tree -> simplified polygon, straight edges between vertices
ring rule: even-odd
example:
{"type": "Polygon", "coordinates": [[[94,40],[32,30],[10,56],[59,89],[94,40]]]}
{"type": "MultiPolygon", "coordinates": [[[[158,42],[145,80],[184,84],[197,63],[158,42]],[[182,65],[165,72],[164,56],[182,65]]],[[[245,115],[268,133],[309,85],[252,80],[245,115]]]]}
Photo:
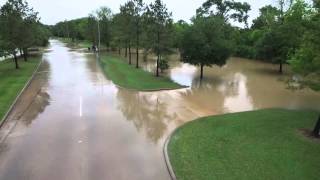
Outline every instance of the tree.
{"type": "Polygon", "coordinates": [[[159,67],[161,71],[162,74],[165,70],[169,69],[169,65],[167,60],[163,58],[164,59],[161,59],[159,63],[159,67]]]}
{"type": "Polygon", "coordinates": [[[181,43],[183,39],[183,35],[185,31],[189,28],[189,24],[186,22],[182,20],[179,20],[179,21],[173,24],[174,31],[173,34],[173,40],[172,44],[174,48],[178,48],[181,47],[181,43]]]}
{"type": "Polygon", "coordinates": [[[268,5],[263,7],[259,10],[260,12],[260,16],[253,20],[252,30],[253,29],[269,29],[274,26],[277,22],[277,17],[278,17],[280,13],[278,9],[277,8],[270,5],[268,5]]]}
{"type": "Polygon", "coordinates": [[[317,122],[312,132],[312,135],[318,138],[320,137],[320,114],[317,122]]]}
{"type": "Polygon", "coordinates": [[[34,35],[35,33],[36,35],[34,38],[33,46],[44,46],[48,45],[49,41],[48,41],[50,36],[52,36],[52,34],[51,34],[49,26],[44,25],[40,23],[37,23],[37,25],[35,27],[34,35]]]}
{"type": "Polygon", "coordinates": [[[128,1],[122,6],[120,6],[121,25],[121,28],[122,36],[125,42],[126,52],[126,57],[127,55],[127,47],[129,51],[129,62],[130,66],[132,64],[131,49],[133,38],[132,32],[134,31],[134,4],[132,1],[128,1]]]}
{"type": "Polygon", "coordinates": [[[0,33],[3,39],[3,42],[4,50],[11,53],[14,57],[14,60],[16,69],[19,69],[19,66],[17,58],[17,54],[16,49],[18,49],[21,44],[20,42],[21,38],[20,32],[22,27],[23,21],[23,10],[25,9],[26,5],[22,0],[9,0],[1,7],[0,12],[1,24],[3,25],[1,29],[0,28],[0,33]]]}
{"type": "Polygon", "coordinates": [[[184,34],[181,49],[182,54],[181,54],[183,62],[188,63],[195,65],[199,65],[201,67],[201,71],[200,78],[203,79],[203,70],[204,66],[210,66],[214,65],[223,66],[226,62],[227,58],[231,55],[232,50],[231,39],[230,41],[231,28],[229,24],[227,24],[221,16],[217,16],[201,17],[199,16],[193,19],[193,23],[184,34]]]}
{"type": "MultiPolygon", "coordinates": [[[[54,36],[66,38],[70,38],[73,42],[77,40],[87,40],[93,43],[95,39],[96,33],[97,35],[96,26],[96,21],[92,14],[92,18],[89,14],[89,17],[86,17],[67,21],[59,22],[55,25],[49,28],[51,31],[54,36]],[[92,22],[91,26],[89,28],[89,23],[90,23],[92,22]]],[[[49,29],[48,28],[44,28],[47,29],[49,29]]]]}
{"type": "Polygon", "coordinates": [[[139,51],[140,43],[141,25],[141,20],[144,9],[144,5],[142,0],[132,0],[134,7],[133,16],[134,14],[134,24],[136,35],[136,68],[139,68],[139,51]]]}
{"type": "Polygon", "coordinates": [[[38,32],[44,32],[44,27],[39,22],[38,13],[33,10],[33,8],[30,8],[27,2],[23,0],[9,0],[0,8],[0,23],[1,27],[0,32],[1,50],[2,48],[3,53],[8,53],[13,55],[16,69],[20,68],[19,67],[17,56],[17,50],[20,49],[20,52],[23,52],[24,59],[27,60],[28,50],[31,46],[37,45],[39,39],[48,42],[48,36],[43,33],[38,32]]]}
{"type": "Polygon", "coordinates": [[[291,53],[295,51],[301,44],[302,38],[301,34],[304,34],[305,30],[304,25],[309,17],[310,11],[308,5],[304,1],[300,0],[296,0],[289,3],[285,6],[284,1],[280,1],[280,9],[273,7],[269,5],[264,7],[260,9],[260,16],[253,21],[252,32],[260,32],[260,37],[254,41],[253,47],[257,53],[255,58],[264,60],[279,64],[279,72],[283,74],[283,66],[291,53]]]}
{"type": "Polygon", "coordinates": [[[248,29],[249,28],[248,21],[249,16],[248,14],[251,9],[251,7],[248,3],[244,2],[245,3],[237,2],[233,2],[231,5],[231,9],[232,9],[236,12],[232,14],[231,15],[231,19],[232,19],[240,23],[244,23],[245,27],[246,28],[248,29]]]}
{"type": "Polygon", "coordinates": [[[94,45],[95,45],[99,44],[97,43],[98,39],[98,35],[97,32],[98,32],[96,19],[95,18],[93,14],[89,14],[86,31],[87,37],[90,42],[94,45]]]}
{"type": "Polygon", "coordinates": [[[233,48],[231,39],[233,30],[228,22],[231,19],[235,20],[239,22],[243,22],[247,25],[248,14],[247,14],[251,6],[246,3],[239,3],[232,0],[208,0],[197,10],[196,15],[193,19],[193,23],[184,34],[182,42],[181,50],[182,61],[191,64],[200,66],[201,70],[200,78],[203,79],[203,74],[204,66],[210,66],[214,65],[223,66],[226,62],[227,58],[231,55],[233,48]]]}
{"type": "Polygon", "coordinates": [[[119,55],[121,55],[121,50],[123,46],[124,48],[124,42],[125,40],[123,32],[124,23],[123,18],[121,13],[119,13],[114,15],[111,23],[112,25],[111,34],[112,32],[112,38],[111,43],[113,47],[117,47],[118,49],[119,55]]]}
{"type": "Polygon", "coordinates": [[[272,34],[275,31],[271,31],[273,27],[277,27],[279,12],[277,8],[270,5],[260,8],[260,16],[253,20],[253,23],[250,29],[246,28],[245,29],[239,28],[235,28],[234,34],[233,38],[236,43],[235,56],[243,57],[253,59],[269,60],[272,61],[274,52],[274,46],[277,45],[273,41],[274,38],[272,34]]]}
{"type": "Polygon", "coordinates": [[[155,52],[157,51],[154,49],[153,48],[155,36],[154,27],[153,29],[154,24],[153,20],[151,16],[151,11],[149,7],[150,6],[146,6],[145,10],[141,17],[141,27],[143,27],[142,31],[141,29],[140,40],[140,48],[141,46],[144,50],[144,61],[146,61],[148,53],[152,50],[155,52]]]}
{"type": "Polygon", "coordinates": [[[37,28],[38,28],[39,22],[38,13],[33,11],[33,9],[32,8],[28,8],[28,4],[26,2],[25,6],[26,6],[24,10],[23,11],[24,16],[21,18],[23,18],[22,27],[20,30],[20,36],[23,38],[20,38],[20,47],[18,48],[22,49],[23,53],[24,60],[27,61],[28,52],[28,48],[36,44],[35,40],[38,35],[36,32],[37,28]]]}
{"type": "MultiPolygon", "coordinates": [[[[302,43],[301,47],[296,49],[294,54],[290,57],[289,63],[292,67],[295,72],[302,75],[304,84],[308,86],[312,89],[319,91],[320,89],[320,47],[319,43],[320,39],[320,5],[319,1],[315,0],[314,3],[314,10],[312,15],[309,19],[307,23],[305,23],[307,31],[305,33],[303,37],[302,43]]],[[[319,138],[320,128],[320,115],[312,133],[312,135],[319,138]]]]}
{"type": "Polygon", "coordinates": [[[149,24],[149,32],[155,32],[153,33],[147,33],[152,36],[150,37],[149,37],[151,41],[151,48],[155,51],[157,55],[157,60],[156,75],[158,78],[159,74],[159,65],[161,58],[161,57],[166,50],[170,35],[169,30],[172,25],[172,20],[171,18],[172,14],[168,12],[168,10],[161,0],[155,0],[155,2],[150,4],[146,12],[146,16],[148,20],[147,20],[149,24]]]}
{"type": "MultiPolygon", "coordinates": [[[[281,41],[283,42],[281,47],[279,47],[280,52],[279,57],[278,63],[280,64],[279,72],[282,73],[283,71],[283,64],[287,62],[286,61],[290,55],[291,52],[293,52],[301,46],[303,36],[301,36],[306,30],[305,24],[306,24],[310,16],[311,11],[309,10],[309,6],[302,0],[295,0],[294,2],[290,1],[289,5],[290,7],[286,12],[284,15],[282,22],[280,22],[280,26],[278,26],[279,30],[278,32],[281,33],[282,37],[281,41]]],[[[279,17],[282,19],[282,15],[279,17]]]]}
{"type": "MultiPolygon", "coordinates": [[[[3,34],[2,36],[1,31],[0,29],[0,57],[6,56],[5,55],[5,50],[4,52],[5,46],[5,42],[3,36],[2,38],[3,34]]],[[[4,27],[3,17],[1,15],[0,18],[0,27],[4,27]]]]}
{"type": "Polygon", "coordinates": [[[69,37],[73,43],[75,42],[78,36],[78,32],[77,25],[75,21],[67,21],[66,23],[68,35],[68,39],[69,37]]]}
{"type": "Polygon", "coordinates": [[[218,16],[222,18],[227,22],[231,19],[240,23],[244,23],[247,28],[248,28],[248,13],[251,9],[250,5],[247,3],[236,2],[233,0],[207,0],[201,7],[197,9],[197,16],[218,16]]]}
{"type": "MultiPolygon", "coordinates": [[[[0,37],[0,57],[2,57],[6,55],[5,51],[4,50],[4,43],[2,39],[1,40],[1,35],[0,37]]],[[[0,21],[0,25],[1,27],[1,23],[0,21]]]]}
{"type": "Polygon", "coordinates": [[[100,25],[101,38],[101,42],[105,44],[107,48],[108,46],[109,48],[111,41],[111,29],[112,13],[111,9],[107,7],[101,7],[100,9],[96,11],[96,15],[99,21],[100,25]]]}

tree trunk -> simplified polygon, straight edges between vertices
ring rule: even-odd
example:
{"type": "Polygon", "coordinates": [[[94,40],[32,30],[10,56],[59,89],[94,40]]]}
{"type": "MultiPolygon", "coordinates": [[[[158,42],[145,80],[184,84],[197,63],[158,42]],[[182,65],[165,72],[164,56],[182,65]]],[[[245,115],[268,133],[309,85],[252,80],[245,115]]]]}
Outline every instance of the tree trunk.
{"type": "Polygon", "coordinates": [[[139,48],[137,48],[136,51],[136,68],[139,68],[139,48]]]}
{"type": "Polygon", "coordinates": [[[29,60],[28,59],[27,56],[28,58],[28,52],[26,48],[24,48],[23,51],[24,62],[25,61],[29,60]]]}
{"type": "Polygon", "coordinates": [[[19,69],[18,58],[17,60],[16,52],[13,53],[15,65],[16,70],[17,69],[19,69]]]}
{"type": "Polygon", "coordinates": [[[20,48],[19,47],[20,56],[24,55],[23,54],[23,50],[20,48]]]}
{"type": "Polygon", "coordinates": [[[201,81],[203,78],[203,72],[204,66],[205,65],[201,64],[201,72],[200,77],[201,81]]]}
{"type": "Polygon", "coordinates": [[[156,70],[156,76],[159,77],[159,64],[160,60],[160,56],[158,53],[157,58],[157,63],[156,67],[157,65],[156,70]]]}
{"type": "Polygon", "coordinates": [[[126,58],[128,53],[128,49],[127,46],[128,48],[128,43],[126,41],[125,50],[125,56],[126,58]]]}
{"type": "Polygon", "coordinates": [[[320,134],[320,115],[319,118],[312,133],[312,135],[318,138],[319,136],[320,138],[319,132],[320,134]]]}
{"type": "Polygon", "coordinates": [[[136,31],[137,35],[137,39],[135,40],[137,40],[136,55],[136,68],[139,68],[139,24],[137,24],[137,33],[136,31]]]}
{"type": "Polygon", "coordinates": [[[121,41],[119,39],[119,43],[118,41],[119,45],[119,50],[118,48],[119,53],[118,51],[119,55],[121,55],[121,45],[120,47],[121,41]]]}
{"type": "Polygon", "coordinates": [[[279,71],[282,75],[283,71],[283,63],[281,59],[280,62],[280,66],[279,71]]]}
{"type": "Polygon", "coordinates": [[[157,35],[157,40],[158,44],[157,51],[157,63],[156,72],[156,76],[159,77],[159,69],[160,55],[160,33],[158,30],[157,35]]]}
{"type": "Polygon", "coordinates": [[[129,64],[131,65],[132,64],[131,51],[131,43],[129,43],[129,64]]]}

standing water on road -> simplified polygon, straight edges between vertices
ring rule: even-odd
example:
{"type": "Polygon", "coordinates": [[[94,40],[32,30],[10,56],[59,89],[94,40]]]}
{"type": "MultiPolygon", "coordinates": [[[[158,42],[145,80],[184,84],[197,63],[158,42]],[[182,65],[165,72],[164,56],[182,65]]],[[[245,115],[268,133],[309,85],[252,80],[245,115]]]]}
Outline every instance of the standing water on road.
{"type": "Polygon", "coordinates": [[[43,55],[44,60],[35,78],[9,117],[7,122],[0,132],[1,137],[8,134],[7,138],[1,142],[0,151],[0,179],[65,180],[73,179],[82,180],[107,179],[122,180],[161,180],[170,179],[165,164],[162,152],[164,141],[175,128],[186,122],[202,116],[250,110],[263,108],[280,107],[297,109],[301,108],[320,109],[320,94],[309,90],[293,91],[286,89],[285,83],[279,80],[280,76],[274,72],[275,66],[259,62],[240,59],[231,59],[224,68],[207,68],[205,72],[205,79],[200,83],[198,76],[198,69],[193,66],[180,63],[176,60],[171,62],[172,69],[167,74],[175,81],[191,87],[179,90],[155,92],[137,92],[116,87],[101,71],[94,55],[71,50],[59,41],[51,40],[50,52],[43,55]]]}

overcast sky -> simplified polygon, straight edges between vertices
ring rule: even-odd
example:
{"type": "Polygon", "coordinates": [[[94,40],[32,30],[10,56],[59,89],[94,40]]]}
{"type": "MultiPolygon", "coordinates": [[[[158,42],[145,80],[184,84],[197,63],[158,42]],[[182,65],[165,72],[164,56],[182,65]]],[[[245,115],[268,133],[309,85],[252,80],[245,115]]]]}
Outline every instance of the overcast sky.
{"type": "MultiPolygon", "coordinates": [[[[112,9],[113,13],[117,13],[119,10],[120,4],[124,4],[127,0],[26,0],[35,10],[39,12],[41,18],[41,22],[47,24],[52,25],[60,21],[73,19],[87,16],[91,12],[96,9],[102,6],[107,6],[112,9]]],[[[175,21],[182,19],[187,21],[194,15],[197,8],[200,7],[205,0],[163,0],[167,6],[169,10],[173,13],[173,17],[175,21]]],[[[277,0],[239,0],[237,1],[248,2],[251,6],[250,21],[259,15],[259,9],[265,5],[270,4],[277,0]]],[[[0,5],[3,5],[7,0],[0,0],[0,5]]],[[[143,1],[149,4],[153,0],[145,0],[143,1]]]]}

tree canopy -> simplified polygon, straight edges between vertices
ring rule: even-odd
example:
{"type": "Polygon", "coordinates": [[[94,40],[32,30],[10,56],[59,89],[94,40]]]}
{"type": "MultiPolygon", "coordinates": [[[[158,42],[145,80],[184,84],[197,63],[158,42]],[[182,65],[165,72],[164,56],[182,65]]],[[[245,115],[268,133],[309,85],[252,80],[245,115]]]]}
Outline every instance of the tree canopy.
{"type": "Polygon", "coordinates": [[[106,46],[118,49],[120,54],[125,49],[125,55],[132,65],[132,49],[136,49],[136,67],[139,67],[139,49],[143,49],[145,54],[152,52],[157,55],[157,71],[155,75],[159,75],[159,63],[164,64],[161,60],[175,48],[179,49],[183,62],[188,62],[192,64],[202,66],[223,65],[229,56],[237,56],[251,58],[279,64],[279,72],[283,72],[283,65],[289,63],[298,72],[307,69],[312,72],[318,69],[317,62],[317,45],[313,39],[317,39],[318,22],[317,17],[319,13],[319,1],[315,0],[312,6],[303,0],[279,0],[275,6],[267,5],[260,9],[260,14],[250,25],[248,21],[251,8],[249,4],[232,0],[207,0],[197,10],[190,23],[183,21],[173,22],[172,15],[161,0],[157,0],[147,5],[141,0],[129,0],[121,5],[119,13],[113,14],[108,7],[103,7],[85,18],[61,22],[52,27],[54,35],[82,40],[86,39],[94,44],[98,42],[97,23],[98,18],[101,26],[101,40],[106,46]],[[234,22],[240,23],[240,27],[235,26],[234,22]],[[313,59],[311,64],[309,59],[313,59]]]}
{"type": "Polygon", "coordinates": [[[46,27],[39,22],[38,13],[31,8],[26,1],[22,0],[8,0],[0,9],[0,45],[2,54],[13,54],[15,62],[15,66],[18,70],[19,66],[17,59],[17,50],[23,51],[24,59],[27,60],[28,48],[35,46],[46,45],[49,37],[49,33],[46,27]]]}
{"type": "Polygon", "coordinates": [[[203,67],[215,65],[222,66],[226,63],[227,58],[231,55],[232,49],[231,41],[230,37],[231,29],[230,25],[224,22],[222,18],[218,16],[211,16],[209,17],[198,17],[193,20],[193,25],[185,31],[183,38],[181,47],[182,55],[182,61],[188,63],[195,65],[199,65],[201,68],[201,78],[203,78],[203,67]]]}

